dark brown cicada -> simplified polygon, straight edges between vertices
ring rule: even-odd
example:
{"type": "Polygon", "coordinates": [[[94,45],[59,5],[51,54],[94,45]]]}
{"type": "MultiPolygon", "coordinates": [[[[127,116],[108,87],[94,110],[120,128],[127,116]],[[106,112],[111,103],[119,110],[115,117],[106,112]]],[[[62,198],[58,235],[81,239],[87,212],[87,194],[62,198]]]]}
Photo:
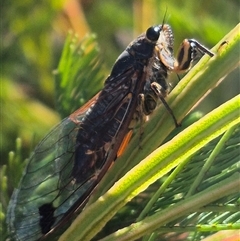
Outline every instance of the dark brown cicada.
{"type": "Polygon", "coordinates": [[[172,116],[177,127],[178,123],[170,108],[164,99],[168,93],[167,77],[170,71],[176,72],[188,70],[197,53],[206,54],[213,56],[211,52],[195,40],[184,40],[176,61],[173,55],[173,34],[169,25],[164,24],[150,27],[146,32],[135,39],[122,53],[116,61],[109,76],[106,80],[103,89],[82,107],[65,119],[50,132],[37,146],[27,165],[19,186],[14,192],[9,205],[7,220],[11,236],[16,240],[33,241],[43,239],[68,220],[76,210],[81,209],[86,203],[89,197],[118,155],[120,150],[124,149],[122,143],[126,144],[126,138],[132,131],[137,121],[142,121],[155,110],[158,103],[163,103],[172,116]]]}

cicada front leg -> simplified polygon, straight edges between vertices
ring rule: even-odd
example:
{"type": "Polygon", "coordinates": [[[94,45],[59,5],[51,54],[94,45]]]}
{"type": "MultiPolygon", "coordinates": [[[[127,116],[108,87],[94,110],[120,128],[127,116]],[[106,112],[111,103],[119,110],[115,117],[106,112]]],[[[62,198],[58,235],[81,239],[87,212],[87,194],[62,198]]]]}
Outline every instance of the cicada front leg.
{"type": "Polygon", "coordinates": [[[193,39],[185,39],[182,43],[178,52],[177,58],[174,65],[174,72],[180,72],[189,70],[191,67],[192,62],[199,56],[199,53],[202,57],[202,55],[207,54],[211,57],[212,57],[215,55],[204,46],[197,41],[193,39]]]}

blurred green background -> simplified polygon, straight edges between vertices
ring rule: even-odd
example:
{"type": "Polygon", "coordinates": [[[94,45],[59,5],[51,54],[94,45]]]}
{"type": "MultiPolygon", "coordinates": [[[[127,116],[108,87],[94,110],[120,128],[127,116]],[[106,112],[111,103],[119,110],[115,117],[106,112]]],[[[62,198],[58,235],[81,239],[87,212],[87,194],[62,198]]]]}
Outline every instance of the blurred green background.
{"type": "MultiPolygon", "coordinates": [[[[116,58],[131,40],[151,25],[162,22],[164,14],[166,13],[166,22],[172,26],[175,38],[175,52],[184,38],[195,38],[208,47],[212,47],[239,22],[239,0],[211,0],[188,1],[178,0],[169,1],[165,0],[137,0],[133,1],[125,0],[114,1],[104,0],[93,1],[89,0],[78,1],[74,0],[46,1],[6,1],[2,2],[1,13],[1,74],[1,159],[0,166],[7,163],[9,151],[16,149],[16,138],[20,137],[22,141],[22,150],[21,155],[23,159],[27,158],[35,145],[60,119],[55,109],[54,80],[53,70],[57,68],[64,42],[70,28],[77,33],[80,40],[89,32],[96,32],[101,56],[104,61],[104,75],[107,76],[116,58]]],[[[199,108],[203,111],[207,112],[239,92],[239,74],[237,70],[228,76],[227,80],[223,82],[199,108]]],[[[177,79],[175,74],[173,78],[177,79]]]]}

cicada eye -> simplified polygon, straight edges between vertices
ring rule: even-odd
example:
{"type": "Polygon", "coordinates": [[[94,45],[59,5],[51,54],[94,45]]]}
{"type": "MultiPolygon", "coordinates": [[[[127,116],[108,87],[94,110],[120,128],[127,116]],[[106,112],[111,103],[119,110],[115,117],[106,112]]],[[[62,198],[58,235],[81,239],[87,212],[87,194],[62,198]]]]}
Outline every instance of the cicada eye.
{"type": "Polygon", "coordinates": [[[150,40],[156,42],[158,40],[160,33],[161,28],[158,26],[153,26],[149,28],[148,28],[146,32],[146,37],[150,40]]]}

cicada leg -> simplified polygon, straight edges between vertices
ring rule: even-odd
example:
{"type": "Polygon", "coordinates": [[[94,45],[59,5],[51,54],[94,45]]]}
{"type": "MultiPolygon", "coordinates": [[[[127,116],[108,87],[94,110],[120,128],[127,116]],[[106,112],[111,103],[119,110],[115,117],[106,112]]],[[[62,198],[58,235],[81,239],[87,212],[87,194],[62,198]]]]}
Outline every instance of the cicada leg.
{"type": "Polygon", "coordinates": [[[151,87],[154,92],[159,98],[169,113],[172,117],[174,121],[176,127],[182,126],[177,122],[177,120],[172,110],[168,104],[165,99],[166,93],[166,91],[162,88],[161,87],[158,83],[154,82],[152,84],[151,82],[151,87]]]}
{"type": "Polygon", "coordinates": [[[213,58],[214,54],[201,44],[197,41],[193,39],[185,39],[182,43],[178,52],[177,58],[174,65],[174,72],[179,72],[186,71],[190,68],[192,63],[197,57],[200,52],[201,55],[205,54],[208,54],[211,58],[212,56],[213,58]]]}

